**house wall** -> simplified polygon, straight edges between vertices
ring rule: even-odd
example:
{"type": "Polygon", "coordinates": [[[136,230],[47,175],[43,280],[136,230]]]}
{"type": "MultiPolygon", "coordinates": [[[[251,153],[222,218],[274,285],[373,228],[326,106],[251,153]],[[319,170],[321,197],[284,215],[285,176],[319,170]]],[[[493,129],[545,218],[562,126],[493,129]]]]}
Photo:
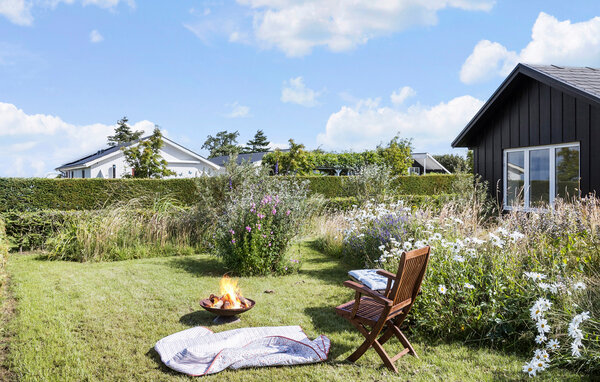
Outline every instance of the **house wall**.
{"type": "MultiPolygon", "coordinates": [[[[168,154],[161,149],[160,154],[168,162],[176,162],[174,163],[168,163],[167,167],[176,173],[175,178],[188,178],[214,174],[216,172],[207,165],[190,156],[185,153],[179,151],[180,155],[178,159],[172,149],[168,154]],[[184,160],[191,163],[176,163],[184,160]]],[[[121,178],[126,174],[131,174],[131,167],[126,163],[124,154],[120,151],[118,155],[104,159],[96,163],[91,166],[91,173],[93,177],[104,178],[112,177],[111,171],[113,165],[116,165],[116,174],[117,178],[121,178]]]]}
{"type": "Polygon", "coordinates": [[[503,179],[503,149],[574,142],[580,142],[580,166],[581,190],[583,195],[596,191],[600,194],[600,106],[551,87],[529,77],[523,77],[506,99],[500,103],[485,121],[479,127],[473,148],[474,172],[490,183],[490,191],[500,202],[504,199],[502,193],[503,179]]]}
{"type": "Polygon", "coordinates": [[[83,177],[82,171],[86,172],[85,173],[85,178],[89,178],[91,177],[91,173],[89,168],[80,169],[70,170],[73,171],[73,178],[83,178],[84,176],[83,177]]]}

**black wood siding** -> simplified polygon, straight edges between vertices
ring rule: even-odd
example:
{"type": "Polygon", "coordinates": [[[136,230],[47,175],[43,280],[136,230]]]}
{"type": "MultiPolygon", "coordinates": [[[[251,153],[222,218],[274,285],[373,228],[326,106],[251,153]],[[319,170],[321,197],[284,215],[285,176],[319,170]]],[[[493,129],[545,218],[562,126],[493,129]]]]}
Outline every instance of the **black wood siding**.
{"type": "Polygon", "coordinates": [[[503,150],[509,148],[527,147],[531,146],[579,142],[580,146],[580,164],[581,190],[584,195],[594,191],[600,196],[600,106],[551,87],[531,78],[523,78],[503,101],[490,114],[479,130],[473,147],[474,171],[489,183],[491,193],[501,203],[503,199],[503,150]]]}

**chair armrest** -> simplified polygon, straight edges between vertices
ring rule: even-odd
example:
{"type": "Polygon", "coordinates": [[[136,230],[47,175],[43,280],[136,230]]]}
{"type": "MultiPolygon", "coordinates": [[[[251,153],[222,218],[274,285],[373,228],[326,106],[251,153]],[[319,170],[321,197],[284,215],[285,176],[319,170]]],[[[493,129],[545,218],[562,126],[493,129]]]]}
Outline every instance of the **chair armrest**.
{"type": "Polygon", "coordinates": [[[378,269],[376,273],[380,275],[388,278],[389,279],[395,278],[396,276],[397,275],[390,272],[380,269],[379,271],[378,269]]]}
{"type": "Polygon", "coordinates": [[[360,293],[367,295],[372,298],[378,302],[383,304],[389,306],[393,305],[393,301],[372,290],[361,285],[353,281],[348,280],[343,283],[343,285],[350,288],[360,293]]]}

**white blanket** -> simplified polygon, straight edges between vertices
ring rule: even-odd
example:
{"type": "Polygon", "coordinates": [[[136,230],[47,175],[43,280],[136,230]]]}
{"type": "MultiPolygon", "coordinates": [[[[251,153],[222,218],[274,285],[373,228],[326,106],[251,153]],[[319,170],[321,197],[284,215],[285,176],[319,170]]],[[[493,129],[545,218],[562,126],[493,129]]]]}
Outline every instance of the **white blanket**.
{"type": "Polygon", "coordinates": [[[159,353],[162,361],[171,369],[193,376],[198,376],[217,373],[227,368],[235,369],[251,367],[304,364],[325,361],[329,353],[330,341],[324,334],[310,341],[300,326],[276,327],[244,328],[215,333],[205,327],[196,327],[173,334],[158,341],[155,346],[155,350],[159,353]]]}

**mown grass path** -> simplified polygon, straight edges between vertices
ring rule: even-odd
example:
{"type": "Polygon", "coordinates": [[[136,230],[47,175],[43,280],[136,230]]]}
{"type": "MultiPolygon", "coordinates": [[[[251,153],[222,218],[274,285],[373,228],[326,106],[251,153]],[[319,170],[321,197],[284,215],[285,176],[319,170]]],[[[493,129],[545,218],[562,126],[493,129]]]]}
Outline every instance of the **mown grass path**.
{"type": "MultiPolygon", "coordinates": [[[[219,280],[225,271],[216,259],[208,255],[149,259],[104,263],[53,262],[41,260],[35,255],[12,255],[8,267],[12,278],[11,291],[16,301],[16,312],[7,329],[12,334],[8,351],[8,367],[16,378],[25,381],[60,381],[189,380],[186,376],[171,371],[163,366],[153,348],[156,341],[165,336],[193,326],[206,326],[217,332],[246,326],[301,325],[310,338],[325,333],[332,341],[330,359],[324,364],[229,371],[203,378],[236,381],[258,380],[281,381],[293,380],[348,381],[361,380],[446,381],[528,379],[520,371],[525,359],[483,349],[476,349],[458,344],[431,344],[415,341],[414,345],[421,358],[407,356],[398,362],[400,374],[396,376],[383,367],[377,354],[371,349],[355,366],[343,361],[360,343],[362,337],[348,324],[334,314],[334,306],[354,297],[353,292],[341,286],[348,270],[345,266],[313,249],[306,240],[295,247],[303,259],[302,271],[296,275],[281,277],[245,277],[238,280],[245,296],[256,299],[256,307],[242,316],[242,322],[221,326],[212,325],[213,316],[199,308],[198,300],[218,291],[219,280]]],[[[562,370],[555,370],[545,374],[544,379],[578,380],[578,376],[562,370]]],[[[390,340],[389,352],[394,354],[400,347],[390,340]]]]}

